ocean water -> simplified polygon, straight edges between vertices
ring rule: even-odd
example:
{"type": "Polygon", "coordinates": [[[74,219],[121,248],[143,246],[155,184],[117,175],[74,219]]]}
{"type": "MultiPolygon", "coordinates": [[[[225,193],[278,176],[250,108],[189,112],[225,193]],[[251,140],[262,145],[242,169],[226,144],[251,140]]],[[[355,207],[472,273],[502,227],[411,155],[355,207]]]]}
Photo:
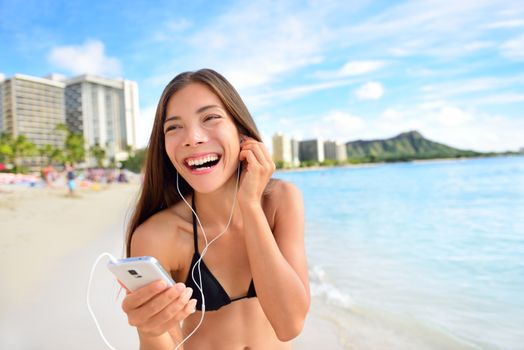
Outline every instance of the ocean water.
{"type": "Polygon", "coordinates": [[[306,246],[310,271],[311,290],[318,314],[336,324],[343,344],[349,349],[524,349],[524,157],[491,158],[387,164],[369,166],[276,172],[275,177],[291,181],[301,189],[304,197],[306,216],[306,246]]]}

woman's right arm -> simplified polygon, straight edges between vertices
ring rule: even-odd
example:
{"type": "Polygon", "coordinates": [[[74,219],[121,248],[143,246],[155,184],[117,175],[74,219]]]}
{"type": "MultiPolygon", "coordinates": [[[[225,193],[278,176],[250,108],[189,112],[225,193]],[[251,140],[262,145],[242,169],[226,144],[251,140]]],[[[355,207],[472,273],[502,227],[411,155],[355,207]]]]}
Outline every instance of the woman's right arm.
{"type": "MultiPolygon", "coordinates": [[[[178,283],[172,287],[168,288],[163,281],[157,281],[128,294],[121,305],[127,315],[129,324],[136,327],[139,335],[141,350],[173,350],[182,339],[180,322],[194,312],[197,300],[189,298],[192,294],[191,288],[187,288],[183,283],[178,283]]],[[[162,228],[166,227],[165,222],[156,220],[151,220],[140,226],[134,233],[131,242],[131,256],[153,256],[158,259],[164,268],[168,271],[176,270],[170,257],[177,242],[172,242],[173,234],[162,234],[162,228]]],[[[178,218],[176,225],[168,225],[171,229],[175,226],[180,230],[192,230],[192,225],[178,218]]]]}

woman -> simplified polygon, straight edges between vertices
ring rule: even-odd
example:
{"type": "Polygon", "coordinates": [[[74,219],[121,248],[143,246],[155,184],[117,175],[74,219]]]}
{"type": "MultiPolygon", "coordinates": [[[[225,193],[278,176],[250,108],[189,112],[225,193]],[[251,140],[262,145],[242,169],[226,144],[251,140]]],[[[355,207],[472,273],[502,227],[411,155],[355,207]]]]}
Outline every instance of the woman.
{"type": "Polygon", "coordinates": [[[127,295],[122,305],[130,324],[137,327],[142,349],[173,349],[199,325],[203,307],[199,286],[201,279],[205,303],[205,318],[195,333],[184,342],[184,349],[291,349],[289,341],[300,333],[309,307],[310,297],[304,243],[304,215],[301,194],[294,185],[271,178],[275,166],[246,107],[237,92],[223,76],[209,69],[179,74],[166,87],[159,101],[149,145],[142,192],[130,224],[126,245],[128,256],[155,256],[178,284],[170,288],[158,281],[127,295]],[[214,241],[198,266],[199,258],[206,248],[205,244],[222,234],[218,240],[214,241]]]}

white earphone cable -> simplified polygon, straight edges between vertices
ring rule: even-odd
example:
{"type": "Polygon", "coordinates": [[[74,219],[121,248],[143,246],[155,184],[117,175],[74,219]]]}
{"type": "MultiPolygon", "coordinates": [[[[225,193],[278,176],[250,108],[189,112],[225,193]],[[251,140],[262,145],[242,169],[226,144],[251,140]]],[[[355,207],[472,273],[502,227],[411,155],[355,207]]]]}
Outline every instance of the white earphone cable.
{"type": "Polygon", "coordinates": [[[112,261],[117,261],[110,253],[104,252],[98,256],[93,265],[90,272],[88,284],[87,288],[86,299],[88,309],[90,314],[94,321],[98,331],[105,344],[112,350],[116,350],[108,341],[104,335],[98,322],[90,303],[90,294],[92,281],[94,274],[95,269],[98,264],[103,257],[107,256],[112,261]]]}
{"type": "MultiPolygon", "coordinates": [[[[205,245],[201,253],[199,258],[191,270],[191,274],[193,281],[200,291],[202,300],[202,311],[200,320],[194,330],[189,334],[176,346],[174,350],[178,350],[182,345],[186,341],[194,334],[201,325],[203,321],[205,313],[205,299],[202,282],[202,277],[200,267],[201,262],[207,251],[210,245],[214,242],[227,231],[230,225],[236,204],[236,199],[238,191],[242,163],[240,163],[237,172],[237,180],[236,182],[232,208],[228,221],[224,230],[209,242],[202,224],[197,214],[181,193],[179,188],[178,173],[177,174],[176,183],[178,192],[180,196],[185,203],[191,210],[195,216],[204,237],[205,245]],[[199,284],[195,279],[194,272],[198,264],[199,284]]],[[[117,260],[114,256],[109,253],[105,252],[98,256],[92,266],[89,277],[86,295],[86,301],[87,307],[91,316],[94,321],[100,336],[108,348],[112,350],[116,350],[109,342],[104,335],[97,319],[91,305],[90,294],[91,296],[91,286],[95,270],[98,264],[103,257],[108,257],[111,261],[116,262],[117,260]]]]}
{"type": "Polygon", "coordinates": [[[224,230],[209,242],[202,224],[196,212],[181,193],[179,186],[178,171],[176,180],[177,188],[179,195],[195,216],[204,237],[205,245],[201,253],[199,258],[191,270],[191,274],[193,281],[201,293],[202,305],[201,304],[202,311],[200,321],[191,333],[190,333],[178,344],[174,350],[178,350],[180,346],[196,332],[201,325],[203,321],[205,313],[205,298],[203,290],[201,270],[200,267],[202,261],[210,245],[226,232],[230,225],[236,204],[236,200],[239,184],[242,163],[239,163],[237,171],[237,179],[235,187],[235,190],[232,207],[228,221],[224,230]],[[198,265],[199,284],[195,279],[194,273],[198,265]]]}

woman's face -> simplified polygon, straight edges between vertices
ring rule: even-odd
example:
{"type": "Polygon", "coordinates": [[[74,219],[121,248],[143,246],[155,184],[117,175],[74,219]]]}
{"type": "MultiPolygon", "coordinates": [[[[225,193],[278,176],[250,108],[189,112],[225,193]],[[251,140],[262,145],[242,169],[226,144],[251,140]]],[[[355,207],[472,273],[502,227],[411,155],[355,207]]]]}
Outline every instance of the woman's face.
{"type": "Polygon", "coordinates": [[[197,83],[191,83],[172,95],[168,102],[166,110],[166,117],[163,128],[164,132],[166,152],[177,171],[190,185],[196,191],[203,193],[209,193],[215,191],[221,186],[236,172],[240,148],[238,131],[231,116],[227,112],[221,101],[207,86],[197,83]]]}

